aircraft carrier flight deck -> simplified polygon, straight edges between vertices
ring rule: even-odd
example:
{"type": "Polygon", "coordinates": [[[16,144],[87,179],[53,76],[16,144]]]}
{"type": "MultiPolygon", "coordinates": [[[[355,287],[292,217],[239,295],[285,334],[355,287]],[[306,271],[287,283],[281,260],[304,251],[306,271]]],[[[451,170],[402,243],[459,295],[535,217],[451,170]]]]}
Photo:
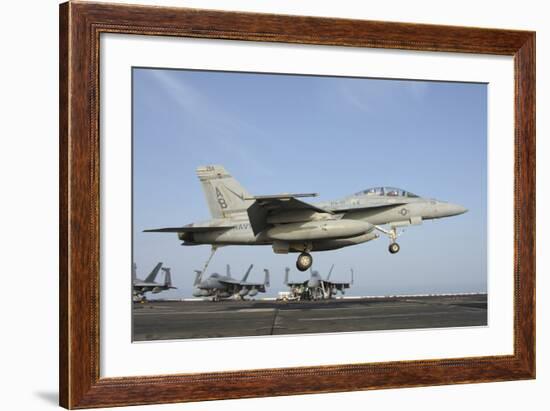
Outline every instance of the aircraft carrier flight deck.
{"type": "Polygon", "coordinates": [[[229,300],[220,302],[202,301],[150,301],[133,304],[133,323],[134,341],[274,335],[386,330],[481,326],[487,326],[487,294],[461,294],[457,295],[377,297],[333,299],[313,301],[290,301],[286,302],[271,300],[233,301],[229,300]]]}

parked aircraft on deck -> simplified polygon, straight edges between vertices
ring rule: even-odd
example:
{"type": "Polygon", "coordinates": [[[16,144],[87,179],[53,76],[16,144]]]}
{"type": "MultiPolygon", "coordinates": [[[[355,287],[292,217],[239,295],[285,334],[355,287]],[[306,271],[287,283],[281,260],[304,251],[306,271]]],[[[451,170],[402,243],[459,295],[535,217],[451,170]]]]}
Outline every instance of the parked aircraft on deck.
{"type": "Polygon", "coordinates": [[[137,267],[135,262],[132,267],[132,275],[133,297],[134,301],[141,301],[145,300],[145,292],[151,292],[154,294],[170,289],[176,289],[172,285],[170,269],[162,267],[163,263],[159,262],[144,280],[137,278],[137,267]],[[154,282],[161,268],[164,273],[164,283],[160,283],[154,282]]]}
{"type": "Polygon", "coordinates": [[[343,295],[346,289],[350,288],[353,283],[354,272],[351,268],[351,278],[349,282],[341,282],[331,281],[330,278],[334,268],[332,264],[326,279],[322,278],[318,271],[311,270],[311,275],[309,279],[300,281],[289,281],[289,276],[290,268],[285,268],[285,275],[284,284],[288,286],[292,295],[292,297],[301,300],[309,300],[326,299],[331,298],[339,292],[343,295]]]}
{"type": "Polygon", "coordinates": [[[229,265],[226,266],[226,275],[221,275],[217,273],[212,274],[206,278],[202,278],[205,270],[196,270],[196,275],[194,283],[194,287],[193,296],[198,297],[211,297],[213,301],[218,301],[227,298],[244,299],[244,296],[253,297],[260,293],[265,293],[270,284],[269,275],[269,270],[264,269],[265,277],[263,283],[248,282],[248,277],[254,265],[251,264],[241,280],[234,279],[231,275],[231,270],[229,265]]]}

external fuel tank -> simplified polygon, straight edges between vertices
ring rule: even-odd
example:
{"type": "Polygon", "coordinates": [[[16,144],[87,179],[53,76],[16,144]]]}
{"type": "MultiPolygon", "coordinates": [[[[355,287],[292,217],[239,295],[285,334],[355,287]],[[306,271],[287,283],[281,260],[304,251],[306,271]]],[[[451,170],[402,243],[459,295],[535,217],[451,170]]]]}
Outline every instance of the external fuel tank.
{"type": "Polygon", "coordinates": [[[306,241],[321,240],[345,238],[358,236],[369,232],[373,230],[374,226],[368,222],[355,220],[342,219],[338,220],[331,220],[313,221],[285,224],[278,225],[272,228],[267,231],[267,236],[273,240],[294,242],[295,241],[306,241]]]}

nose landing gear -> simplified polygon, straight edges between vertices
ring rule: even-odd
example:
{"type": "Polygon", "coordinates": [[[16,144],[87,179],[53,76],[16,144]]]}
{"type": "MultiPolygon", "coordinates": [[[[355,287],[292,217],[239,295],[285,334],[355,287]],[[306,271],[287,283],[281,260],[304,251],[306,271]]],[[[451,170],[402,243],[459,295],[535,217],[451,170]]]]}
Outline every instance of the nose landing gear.
{"type": "Polygon", "coordinates": [[[392,242],[389,246],[389,248],[388,249],[391,254],[395,254],[395,253],[399,252],[400,248],[399,244],[392,242]]]}
{"type": "Polygon", "coordinates": [[[388,248],[388,249],[391,254],[395,254],[399,252],[400,251],[400,247],[398,243],[396,243],[396,240],[398,236],[397,228],[392,226],[390,230],[383,229],[382,227],[376,226],[374,227],[386,235],[390,238],[390,244],[388,248]]]}
{"type": "Polygon", "coordinates": [[[302,272],[308,270],[312,265],[313,260],[311,254],[310,254],[306,252],[302,252],[298,257],[296,264],[297,269],[302,272]]]}

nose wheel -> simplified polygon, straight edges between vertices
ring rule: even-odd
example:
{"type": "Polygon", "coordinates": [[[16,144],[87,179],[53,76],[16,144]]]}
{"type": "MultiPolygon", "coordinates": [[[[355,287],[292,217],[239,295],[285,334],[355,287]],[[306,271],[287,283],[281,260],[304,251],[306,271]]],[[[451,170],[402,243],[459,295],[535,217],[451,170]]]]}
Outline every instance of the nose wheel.
{"type": "Polygon", "coordinates": [[[375,226],[375,228],[383,233],[388,236],[390,240],[390,244],[388,248],[388,249],[391,254],[395,254],[399,252],[400,251],[400,247],[398,243],[396,243],[396,240],[399,235],[399,234],[396,227],[392,227],[388,230],[385,229],[379,226],[375,226]]]}
{"type": "Polygon", "coordinates": [[[400,248],[399,244],[398,244],[394,242],[390,244],[388,249],[391,254],[395,254],[399,252],[400,248]]]}
{"type": "Polygon", "coordinates": [[[312,265],[313,260],[311,254],[304,252],[298,256],[298,258],[296,264],[297,269],[302,272],[308,270],[312,265]]]}

